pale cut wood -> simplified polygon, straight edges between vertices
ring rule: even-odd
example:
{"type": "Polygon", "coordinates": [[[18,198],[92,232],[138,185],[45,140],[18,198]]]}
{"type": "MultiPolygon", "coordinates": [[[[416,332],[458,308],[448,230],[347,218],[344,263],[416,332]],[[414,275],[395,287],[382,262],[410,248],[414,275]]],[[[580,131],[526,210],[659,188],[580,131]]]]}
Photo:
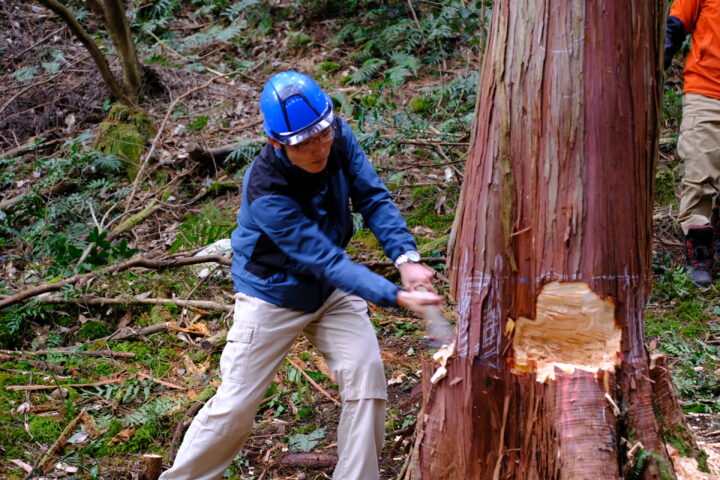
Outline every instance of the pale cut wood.
{"type": "Polygon", "coordinates": [[[162,472],[162,456],[154,454],[144,454],[143,457],[143,471],[140,476],[140,480],[157,480],[162,472]]]}

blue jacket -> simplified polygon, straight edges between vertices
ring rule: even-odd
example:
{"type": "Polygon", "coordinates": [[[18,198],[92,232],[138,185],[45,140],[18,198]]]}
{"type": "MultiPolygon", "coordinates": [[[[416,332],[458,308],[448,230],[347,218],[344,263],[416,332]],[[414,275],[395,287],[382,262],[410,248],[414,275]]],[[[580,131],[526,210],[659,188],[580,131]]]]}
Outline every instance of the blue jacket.
{"type": "Polygon", "coordinates": [[[366,223],[380,241],[387,256],[393,259],[416,246],[403,218],[393,203],[390,195],[364,154],[347,122],[337,117],[333,124],[335,136],[326,168],[320,173],[312,174],[293,165],[268,143],[250,166],[244,177],[242,201],[238,217],[238,225],[231,237],[233,251],[232,274],[236,291],[260,298],[276,305],[308,312],[318,310],[336,288],[382,306],[394,305],[399,288],[388,280],[351,261],[344,251],[353,234],[351,208],[361,213],[366,223]]]}

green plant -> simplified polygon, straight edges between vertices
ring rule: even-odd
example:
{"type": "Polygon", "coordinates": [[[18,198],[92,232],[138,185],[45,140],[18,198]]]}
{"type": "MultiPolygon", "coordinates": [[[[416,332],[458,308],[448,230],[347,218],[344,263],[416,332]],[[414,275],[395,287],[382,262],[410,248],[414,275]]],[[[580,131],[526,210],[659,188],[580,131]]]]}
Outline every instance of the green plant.
{"type": "Polygon", "coordinates": [[[318,428],[308,433],[294,433],[288,437],[288,441],[289,449],[293,452],[309,452],[319,444],[325,437],[326,433],[324,428],[318,428]]]}
{"type": "Polygon", "coordinates": [[[662,480],[670,480],[676,477],[675,476],[671,469],[662,458],[657,453],[643,449],[641,449],[634,458],[634,461],[629,473],[629,480],[639,480],[643,478],[643,471],[647,466],[649,461],[654,460],[660,466],[660,475],[662,480]]]}
{"type": "Polygon", "coordinates": [[[43,321],[49,318],[48,306],[41,304],[38,300],[34,299],[25,303],[13,305],[0,311],[0,345],[7,347],[15,347],[21,343],[23,336],[31,321],[43,321]]]}
{"type": "Polygon", "coordinates": [[[162,418],[167,415],[170,410],[176,405],[176,402],[169,398],[163,397],[159,397],[152,401],[147,403],[125,417],[124,424],[127,426],[141,426],[153,422],[157,422],[162,418]]]}
{"type": "Polygon", "coordinates": [[[222,238],[228,238],[236,226],[235,213],[230,211],[222,211],[216,207],[211,203],[204,205],[201,213],[197,215],[185,214],[185,220],[178,228],[177,234],[171,246],[170,251],[175,252],[181,249],[198,247],[210,244],[222,238]]]}
{"type": "Polygon", "coordinates": [[[36,441],[44,443],[50,443],[57,439],[61,432],[62,428],[60,421],[54,417],[32,416],[28,424],[30,434],[36,441]]]}
{"type": "Polygon", "coordinates": [[[343,2],[343,8],[363,16],[363,21],[349,22],[338,32],[332,42],[338,45],[347,43],[359,48],[346,58],[359,68],[347,79],[351,83],[365,83],[371,80],[384,68],[384,78],[395,86],[401,85],[408,78],[416,74],[422,65],[434,66],[455,55],[461,45],[470,49],[483,41],[477,33],[485,31],[488,18],[481,15],[489,2],[471,2],[462,4],[452,0],[442,0],[425,4],[419,20],[408,18],[406,6],[403,2],[383,2],[378,5],[370,2],[343,2]]]}
{"type": "Polygon", "coordinates": [[[204,129],[207,125],[210,117],[206,115],[197,117],[188,124],[187,128],[192,131],[198,132],[204,129]]]}
{"type": "MultiPolygon", "coordinates": [[[[39,157],[32,168],[40,178],[32,184],[30,190],[12,210],[0,215],[0,237],[6,246],[17,248],[27,252],[26,261],[44,265],[46,271],[39,274],[57,275],[72,272],[76,265],[70,265],[81,257],[77,252],[82,252],[96,239],[100,245],[104,237],[93,228],[92,218],[114,208],[127,194],[127,190],[118,187],[114,180],[121,171],[122,163],[118,157],[97,152],[87,145],[92,137],[87,133],[66,142],[61,150],[51,157],[39,157]]],[[[102,263],[95,255],[113,255],[123,257],[129,254],[128,244],[120,242],[115,250],[106,246],[89,252],[97,263],[102,263]]]]}

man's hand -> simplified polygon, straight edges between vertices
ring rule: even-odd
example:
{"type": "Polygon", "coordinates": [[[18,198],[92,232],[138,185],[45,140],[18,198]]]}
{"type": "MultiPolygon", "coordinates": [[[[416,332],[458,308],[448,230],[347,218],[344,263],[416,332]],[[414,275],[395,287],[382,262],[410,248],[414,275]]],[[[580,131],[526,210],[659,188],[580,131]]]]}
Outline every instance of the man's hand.
{"type": "Polygon", "coordinates": [[[410,291],[400,290],[397,295],[396,303],[400,306],[407,308],[419,315],[422,316],[424,312],[424,308],[431,305],[439,305],[443,302],[443,297],[434,293],[426,291],[410,291]]]}
{"type": "Polygon", "coordinates": [[[416,287],[421,286],[425,287],[429,292],[434,292],[435,290],[432,284],[432,280],[434,275],[434,271],[428,267],[418,263],[407,262],[398,267],[401,277],[403,288],[409,292],[413,291],[416,287]]]}

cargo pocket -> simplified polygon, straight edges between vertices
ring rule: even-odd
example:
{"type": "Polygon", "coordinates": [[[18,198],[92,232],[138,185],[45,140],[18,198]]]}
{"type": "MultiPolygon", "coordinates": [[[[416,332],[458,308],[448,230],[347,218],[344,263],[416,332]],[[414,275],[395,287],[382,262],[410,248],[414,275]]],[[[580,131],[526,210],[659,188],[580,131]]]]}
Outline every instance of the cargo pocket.
{"type": "Polygon", "coordinates": [[[256,324],[247,322],[239,324],[233,326],[228,334],[227,343],[220,358],[220,369],[223,382],[241,383],[245,380],[247,373],[252,344],[256,329],[256,324]]]}

